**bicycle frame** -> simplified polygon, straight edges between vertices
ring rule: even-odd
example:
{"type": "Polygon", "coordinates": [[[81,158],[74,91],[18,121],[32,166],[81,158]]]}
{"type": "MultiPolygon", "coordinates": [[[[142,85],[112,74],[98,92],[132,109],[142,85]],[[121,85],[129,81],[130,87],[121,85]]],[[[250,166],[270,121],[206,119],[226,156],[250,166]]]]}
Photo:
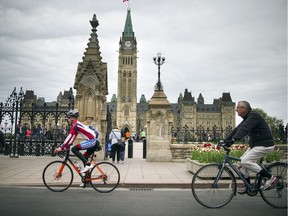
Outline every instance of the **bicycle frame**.
{"type": "MultiPolygon", "coordinates": [[[[223,147],[226,152],[225,158],[224,159],[221,165],[221,168],[220,168],[215,180],[212,186],[213,187],[217,188],[218,186],[217,184],[225,168],[225,166],[226,168],[228,163],[232,169],[237,175],[244,183],[247,188],[248,186],[248,189],[254,192],[258,192],[259,190],[259,188],[257,186],[255,189],[254,185],[250,184],[243,176],[233,163],[232,161],[241,161],[241,159],[236,157],[231,156],[229,155],[230,149],[226,147],[223,147]]],[[[259,178],[257,174],[256,179],[256,180],[259,178]]],[[[229,169],[228,167],[229,171],[232,171],[229,169]]],[[[232,172],[233,176],[236,176],[233,174],[232,172]]]]}
{"type": "Polygon", "coordinates": [[[99,180],[103,178],[104,172],[98,167],[96,162],[93,161],[94,154],[93,156],[93,153],[90,157],[90,162],[93,163],[94,167],[96,166],[97,170],[102,174],[100,176],[92,178],[90,177],[89,173],[86,173],[83,175],[70,158],[70,152],[71,151],[67,150],[62,164],[57,173],[57,176],[61,176],[61,174],[65,166],[66,163],[67,165],[67,161],[71,164],[74,169],[78,174],[80,176],[83,183],[87,183],[91,181],[92,180],[99,180]]]}
{"type": "Polygon", "coordinates": [[[245,185],[245,193],[250,196],[256,196],[258,193],[266,203],[271,206],[277,208],[287,208],[287,163],[281,162],[275,162],[265,166],[261,166],[261,160],[259,164],[263,169],[264,168],[274,176],[277,180],[268,188],[264,190],[261,189],[262,177],[259,173],[256,174],[255,181],[251,183],[247,178],[247,181],[235,163],[241,161],[241,159],[229,155],[231,149],[219,145],[219,147],[223,147],[226,152],[221,163],[208,164],[199,169],[194,175],[192,179],[191,186],[192,193],[197,202],[203,206],[209,208],[220,208],[226,205],[236,196],[238,176],[245,185]]]}

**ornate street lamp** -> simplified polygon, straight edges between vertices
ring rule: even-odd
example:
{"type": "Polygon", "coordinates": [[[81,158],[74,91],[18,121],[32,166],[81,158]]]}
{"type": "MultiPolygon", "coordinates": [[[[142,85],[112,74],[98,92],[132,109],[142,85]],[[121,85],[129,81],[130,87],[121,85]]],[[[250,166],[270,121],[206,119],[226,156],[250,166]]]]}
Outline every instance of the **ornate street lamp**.
{"type": "Polygon", "coordinates": [[[73,93],[68,97],[69,103],[68,105],[69,109],[74,109],[75,98],[74,97],[73,93]]]}
{"type": "Polygon", "coordinates": [[[155,87],[155,89],[159,90],[163,90],[163,87],[160,80],[160,68],[163,63],[164,65],[165,59],[165,57],[161,57],[161,53],[157,53],[157,57],[153,57],[154,64],[155,63],[158,67],[158,81],[155,87]]]}
{"type": "Polygon", "coordinates": [[[10,97],[7,98],[5,106],[12,107],[13,107],[13,111],[15,106],[16,110],[15,108],[15,117],[13,122],[13,117],[11,120],[12,126],[14,122],[14,138],[13,147],[11,150],[10,158],[11,157],[19,157],[18,152],[16,137],[16,133],[18,117],[19,107],[19,102],[21,102],[22,101],[24,97],[24,93],[21,87],[19,92],[17,94],[16,87],[14,87],[14,89],[11,94],[10,97]]]}
{"type": "Polygon", "coordinates": [[[184,128],[184,142],[187,143],[188,139],[187,141],[187,136],[188,126],[185,124],[183,128],[184,128]]]}

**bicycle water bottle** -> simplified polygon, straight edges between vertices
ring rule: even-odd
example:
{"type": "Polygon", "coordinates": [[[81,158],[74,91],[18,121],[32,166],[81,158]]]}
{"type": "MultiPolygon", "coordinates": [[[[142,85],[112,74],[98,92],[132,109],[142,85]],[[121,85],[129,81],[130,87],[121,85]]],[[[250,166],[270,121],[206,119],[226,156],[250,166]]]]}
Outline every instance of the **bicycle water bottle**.
{"type": "Polygon", "coordinates": [[[81,167],[79,163],[75,160],[73,162],[79,171],[81,170],[81,167]]]}

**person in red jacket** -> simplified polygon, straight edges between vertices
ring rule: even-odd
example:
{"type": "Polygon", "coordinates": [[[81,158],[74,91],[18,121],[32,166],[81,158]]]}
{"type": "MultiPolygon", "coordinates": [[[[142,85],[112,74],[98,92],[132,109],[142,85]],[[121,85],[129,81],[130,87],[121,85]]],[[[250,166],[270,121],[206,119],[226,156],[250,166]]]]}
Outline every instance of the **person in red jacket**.
{"type": "Polygon", "coordinates": [[[69,134],[62,145],[54,150],[55,155],[59,152],[69,148],[72,145],[76,138],[78,134],[81,134],[85,139],[85,141],[73,146],[71,150],[83,163],[85,167],[79,172],[84,173],[88,171],[93,168],[93,164],[92,166],[88,161],[89,156],[93,154],[95,152],[93,151],[98,151],[102,149],[98,140],[98,133],[93,127],[84,125],[84,124],[77,120],[79,116],[79,114],[77,110],[70,110],[67,114],[68,122],[73,125],[72,126],[69,134]],[[84,155],[79,151],[81,150],[85,150],[84,155]]]}

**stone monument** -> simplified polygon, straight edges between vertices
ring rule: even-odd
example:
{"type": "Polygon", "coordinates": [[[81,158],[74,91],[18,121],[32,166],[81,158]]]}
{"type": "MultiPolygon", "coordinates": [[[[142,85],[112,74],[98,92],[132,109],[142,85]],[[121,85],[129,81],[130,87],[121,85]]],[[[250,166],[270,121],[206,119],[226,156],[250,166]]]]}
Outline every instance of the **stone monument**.
{"type": "Polygon", "coordinates": [[[147,114],[147,152],[146,161],[153,162],[167,162],[172,160],[172,154],[170,149],[171,139],[171,126],[173,119],[173,115],[169,110],[170,104],[162,88],[157,88],[159,89],[155,89],[154,93],[149,103],[149,110],[147,114]]]}

